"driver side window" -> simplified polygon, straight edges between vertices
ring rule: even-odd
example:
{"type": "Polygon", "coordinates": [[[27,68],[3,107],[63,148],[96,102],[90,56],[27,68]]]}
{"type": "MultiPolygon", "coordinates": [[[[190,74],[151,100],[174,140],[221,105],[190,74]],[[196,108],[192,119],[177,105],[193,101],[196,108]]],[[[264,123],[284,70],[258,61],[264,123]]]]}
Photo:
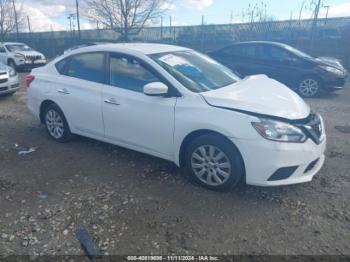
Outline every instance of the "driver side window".
{"type": "Polygon", "coordinates": [[[159,82],[160,80],[151,72],[143,66],[140,62],[135,59],[127,57],[119,56],[111,56],[110,61],[110,85],[121,88],[143,93],[143,87],[147,84],[154,82],[159,82]]]}
{"type": "Polygon", "coordinates": [[[260,54],[260,58],[265,60],[282,62],[288,59],[292,58],[291,54],[285,50],[281,48],[274,46],[264,46],[259,50],[261,50],[260,54]]]}

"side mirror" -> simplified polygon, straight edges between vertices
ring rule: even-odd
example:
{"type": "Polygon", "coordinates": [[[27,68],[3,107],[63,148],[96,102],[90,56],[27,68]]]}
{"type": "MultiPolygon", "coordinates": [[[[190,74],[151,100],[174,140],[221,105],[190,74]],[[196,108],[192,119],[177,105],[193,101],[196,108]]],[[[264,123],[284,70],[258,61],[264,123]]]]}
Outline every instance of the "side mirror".
{"type": "Polygon", "coordinates": [[[152,82],[150,83],[145,85],[143,89],[143,93],[146,95],[151,96],[163,96],[167,94],[168,92],[168,86],[161,82],[152,82]]]}

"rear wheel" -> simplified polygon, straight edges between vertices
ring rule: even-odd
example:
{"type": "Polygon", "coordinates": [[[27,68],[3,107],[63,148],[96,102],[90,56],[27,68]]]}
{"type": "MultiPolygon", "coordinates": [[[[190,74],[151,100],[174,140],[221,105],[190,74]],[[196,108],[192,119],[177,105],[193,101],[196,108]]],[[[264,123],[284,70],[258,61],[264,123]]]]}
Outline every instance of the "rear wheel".
{"type": "Polygon", "coordinates": [[[60,109],[56,104],[51,104],[46,107],[44,115],[44,121],[47,131],[51,138],[58,142],[64,143],[72,139],[73,135],[70,131],[68,124],[63,113],[60,109]]]}
{"type": "Polygon", "coordinates": [[[237,185],[244,175],[244,168],[243,161],[239,152],[228,140],[218,135],[208,134],[209,135],[204,135],[197,138],[191,142],[187,149],[185,158],[186,160],[186,168],[187,172],[194,181],[211,190],[220,191],[227,190],[237,185]]]}
{"type": "Polygon", "coordinates": [[[304,77],[300,82],[298,88],[298,92],[301,96],[306,97],[314,97],[320,93],[320,82],[317,78],[313,77],[304,77]]]}

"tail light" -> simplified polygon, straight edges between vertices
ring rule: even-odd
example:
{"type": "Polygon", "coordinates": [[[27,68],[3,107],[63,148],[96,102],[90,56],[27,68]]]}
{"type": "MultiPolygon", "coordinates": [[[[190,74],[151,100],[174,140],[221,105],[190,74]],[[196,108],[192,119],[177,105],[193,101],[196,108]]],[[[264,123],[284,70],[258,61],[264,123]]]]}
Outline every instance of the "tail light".
{"type": "Polygon", "coordinates": [[[34,81],[35,77],[36,76],[31,75],[27,75],[25,79],[25,84],[27,88],[29,88],[31,83],[34,81]]]}

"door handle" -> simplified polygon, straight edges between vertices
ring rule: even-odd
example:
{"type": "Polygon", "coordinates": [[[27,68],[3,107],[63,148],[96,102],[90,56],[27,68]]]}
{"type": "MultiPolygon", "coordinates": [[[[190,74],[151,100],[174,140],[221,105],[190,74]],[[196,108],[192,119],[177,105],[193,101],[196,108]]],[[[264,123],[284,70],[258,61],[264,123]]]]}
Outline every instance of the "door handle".
{"type": "Polygon", "coordinates": [[[57,92],[61,94],[65,94],[66,95],[71,93],[66,89],[65,88],[63,89],[57,89],[57,92]]]}
{"type": "Polygon", "coordinates": [[[104,102],[108,104],[115,105],[121,105],[113,98],[109,98],[111,99],[105,99],[104,102]]]}

